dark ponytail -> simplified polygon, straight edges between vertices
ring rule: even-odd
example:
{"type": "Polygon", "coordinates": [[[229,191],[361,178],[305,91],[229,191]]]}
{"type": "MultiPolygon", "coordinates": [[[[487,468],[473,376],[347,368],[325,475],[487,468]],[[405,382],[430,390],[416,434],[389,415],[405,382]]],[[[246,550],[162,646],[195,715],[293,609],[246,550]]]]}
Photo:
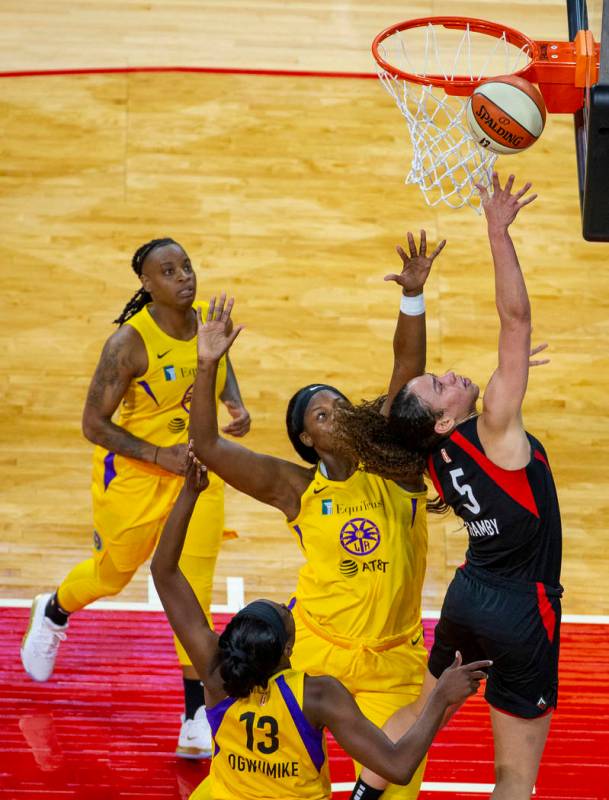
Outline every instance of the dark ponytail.
{"type": "Polygon", "coordinates": [[[270,677],[275,673],[281,660],[285,644],[285,637],[280,637],[275,629],[265,620],[245,615],[235,615],[219,638],[218,666],[225,690],[230,697],[246,698],[255,687],[266,688],[270,677]]]}
{"type": "MultiPolygon", "coordinates": [[[[114,320],[115,324],[121,325],[137,313],[149,303],[153,300],[150,294],[142,286],[127,303],[118,318],[114,320]]],[[[159,239],[154,239],[139,247],[136,251],[132,259],[132,268],[138,277],[142,274],[143,263],[148,255],[156,248],[172,244],[180,245],[171,238],[163,238],[159,239]]]]}

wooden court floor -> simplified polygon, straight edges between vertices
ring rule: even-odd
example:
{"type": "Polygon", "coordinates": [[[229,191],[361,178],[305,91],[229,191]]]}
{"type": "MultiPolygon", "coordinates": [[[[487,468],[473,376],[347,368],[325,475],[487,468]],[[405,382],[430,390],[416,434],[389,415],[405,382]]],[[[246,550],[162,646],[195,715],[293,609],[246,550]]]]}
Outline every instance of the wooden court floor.
{"type": "MultiPolygon", "coordinates": [[[[80,433],[80,416],[88,381],[112,321],[138,286],[129,266],[132,252],[148,238],[170,234],[185,246],[198,270],[201,298],[225,288],[236,296],[235,317],[247,326],[234,348],[233,359],[253,424],[249,446],[291,458],[282,422],[288,397],[300,386],[318,379],[334,383],[355,399],[383,392],[391,365],[391,339],[399,299],[381,277],[397,267],[394,247],[409,229],[426,228],[432,241],[445,236],[449,241],[427,289],[430,369],[454,368],[483,383],[493,368],[496,332],[490,263],[483,222],[471,210],[428,209],[416,189],[402,185],[410,154],[402,118],[375,79],[275,75],[154,73],[3,77],[0,122],[0,283],[3,408],[0,430],[2,493],[0,500],[0,591],[3,597],[28,598],[40,589],[54,587],[70,566],[87,555],[92,532],[88,494],[91,448],[80,433]]],[[[550,341],[551,364],[533,372],[525,411],[527,426],[546,444],[559,488],[565,532],[565,612],[581,614],[609,614],[609,488],[607,419],[609,308],[608,246],[581,240],[571,119],[551,116],[541,141],[527,153],[499,162],[499,170],[533,182],[540,196],[512,228],[532,297],[536,341],[550,341]]],[[[104,2],[53,4],[57,17],[39,3],[9,4],[0,9],[2,70],[176,65],[373,72],[366,47],[376,31],[404,14],[400,3],[386,2],[380,10],[367,3],[266,4],[257,13],[237,0],[220,11],[218,4],[184,4],[171,24],[168,4],[152,4],[146,14],[133,2],[118,9],[104,2]]],[[[299,558],[280,515],[229,490],[226,521],[240,533],[221,553],[215,601],[222,602],[225,576],[243,576],[247,599],[263,595],[284,599],[294,585],[299,558]]],[[[466,539],[454,518],[432,520],[425,607],[438,608],[454,566],[461,561],[466,539]]],[[[466,3],[470,12],[522,27],[535,35],[566,35],[563,3],[514,4],[466,3]]],[[[144,569],[120,598],[141,601],[147,596],[144,569]]],[[[408,13],[441,13],[449,3],[416,3],[408,13]]]]}

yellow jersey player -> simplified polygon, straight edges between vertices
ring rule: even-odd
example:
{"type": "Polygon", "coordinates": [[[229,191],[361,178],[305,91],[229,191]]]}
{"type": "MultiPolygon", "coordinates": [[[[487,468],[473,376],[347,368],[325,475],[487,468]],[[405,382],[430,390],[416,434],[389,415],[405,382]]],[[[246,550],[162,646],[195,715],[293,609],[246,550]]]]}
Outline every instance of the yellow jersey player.
{"type": "MultiPolygon", "coordinates": [[[[59,643],[65,639],[69,615],[102,597],[117,594],[130,580],[137,569],[150,555],[180,489],[185,468],[190,400],[196,367],[196,308],[207,308],[195,301],[197,278],[186,252],[173,239],[156,239],[137,249],[131,264],[142,285],[118,319],[119,329],[107,340],[90,386],[83,416],[83,432],[95,445],[92,488],[94,529],[92,557],[74,567],[53,594],[40,594],[34,601],[28,629],[20,652],[25,670],[36,681],[46,681],[52,676],[59,643]],[[118,421],[111,419],[120,405],[118,421]]],[[[181,563],[205,612],[209,613],[213,575],[224,524],[224,487],[222,479],[210,474],[210,487],[196,507],[181,563]]],[[[182,646],[175,642],[184,677],[185,709],[178,744],[178,755],[193,758],[210,756],[211,738],[204,711],[204,695],[199,678],[182,646]]],[[[234,419],[224,430],[235,436],[244,436],[250,424],[229,359],[219,365],[218,397],[223,401],[234,419]]]]}
{"type": "Polygon", "coordinates": [[[332,796],[323,728],[327,727],[347,752],[395,782],[408,784],[430,744],[448,707],[475,693],[491,662],[483,661],[460,667],[460,655],[442,676],[415,725],[395,744],[377,727],[364,717],[351,695],[339,681],[327,676],[311,677],[289,664],[297,628],[288,607],[266,600],[255,600],[235,615],[219,638],[213,631],[179,565],[186,532],[199,493],[208,483],[205,470],[191,459],[184,486],[163,531],[151,568],[155,583],[173,629],[185,647],[206,685],[207,714],[213,734],[214,748],[210,776],[191,796],[191,800],[269,800],[274,797],[283,800],[328,800],[332,796]]]}
{"type": "MultiPolygon", "coordinates": [[[[301,389],[289,403],[287,417],[288,433],[296,450],[313,468],[253,452],[219,437],[214,411],[214,386],[220,363],[239,330],[231,331],[230,308],[221,300],[217,310],[211,302],[205,325],[199,329],[199,368],[195,382],[190,428],[197,457],[235,488],[283,511],[306,562],[300,571],[293,607],[297,633],[292,662],[295,668],[314,675],[330,674],[339,679],[352,694],[365,716],[380,727],[398,708],[406,707],[411,725],[420,713],[419,697],[427,662],[421,627],[421,598],[427,550],[426,493],[422,477],[424,459],[414,457],[403,483],[378,478],[358,468],[357,462],[347,455],[334,434],[333,420],[336,404],[345,401],[340,391],[321,383],[301,389]]],[[[425,323],[418,298],[435,257],[442,250],[443,242],[428,258],[424,232],[419,253],[409,234],[410,256],[399,249],[405,269],[397,278],[408,295],[398,319],[394,344],[396,358],[388,398],[424,366],[425,323]]],[[[422,764],[408,787],[391,787],[391,797],[416,798],[424,772],[422,764]]]]}

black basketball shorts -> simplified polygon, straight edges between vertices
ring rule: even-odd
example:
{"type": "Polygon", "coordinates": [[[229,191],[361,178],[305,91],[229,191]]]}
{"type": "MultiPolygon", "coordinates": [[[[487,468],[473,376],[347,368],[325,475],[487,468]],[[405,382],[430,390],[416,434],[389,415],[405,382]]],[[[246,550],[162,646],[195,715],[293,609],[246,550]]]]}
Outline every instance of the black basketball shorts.
{"type": "Polygon", "coordinates": [[[484,659],[492,660],[493,664],[488,673],[484,696],[488,703],[499,710],[522,718],[533,719],[551,711],[557,706],[559,642],[562,588],[502,578],[467,564],[458,569],[447,591],[429,660],[429,670],[436,679],[454,661],[456,649],[462,653],[464,663],[484,659]]]}

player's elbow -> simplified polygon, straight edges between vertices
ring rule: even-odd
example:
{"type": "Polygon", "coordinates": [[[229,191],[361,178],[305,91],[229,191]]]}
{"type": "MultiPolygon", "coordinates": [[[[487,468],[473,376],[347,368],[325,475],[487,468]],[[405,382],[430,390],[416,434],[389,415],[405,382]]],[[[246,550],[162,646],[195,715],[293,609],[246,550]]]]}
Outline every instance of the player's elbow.
{"type": "Polygon", "coordinates": [[[150,570],[156,590],[161,598],[170,582],[172,572],[155,553],[150,565],[150,570]]]}
{"type": "Polygon", "coordinates": [[[102,423],[98,415],[93,413],[86,407],[83,413],[81,429],[85,438],[94,444],[100,444],[100,436],[102,428],[102,423]]]}
{"type": "Polygon", "coordinates": [[[510,302],[497,302],[497,308],[501,321],[502,327],[512,326],[515,327],[527,327],[530,329],[532,322],[530,303],[527,296],[523,298],[515,298],[510,302]]]}
{"type": "Polygon", "coordinates": [[[416,769],[410,769],[406,772],[403,770],[398,770],[392,769],[390,774],[383,776],[393,784],[403,786],[407,786],[413,779],[416,769]]]}
{"type": "Polygon", "coordinates": [[[219,437],[203,437],[194,435],[193,440],[193,449],[195,457],[205,465],[210,471],[218,471],[214,468],[220,464],[221,460],[220,450],[221,450],[219,437]]]}

